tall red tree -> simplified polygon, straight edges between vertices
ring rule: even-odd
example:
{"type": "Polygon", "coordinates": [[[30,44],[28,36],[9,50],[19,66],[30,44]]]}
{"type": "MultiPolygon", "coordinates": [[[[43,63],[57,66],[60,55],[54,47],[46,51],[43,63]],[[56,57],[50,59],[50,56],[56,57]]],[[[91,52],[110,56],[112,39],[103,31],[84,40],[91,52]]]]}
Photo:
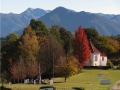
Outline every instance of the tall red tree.
{"type": "Polygon", "coordinates": [[[75,57],[79,60],[79,62],[83,68],[85,66],[86,62],[90,56],[91,51],[90,50],[89,44],[86,33],[84,31],[81,26],[80,27],[79,26],[75,32],[73,40],[74,46],[73,44],[74,49],[74,53],[75,57]]]}

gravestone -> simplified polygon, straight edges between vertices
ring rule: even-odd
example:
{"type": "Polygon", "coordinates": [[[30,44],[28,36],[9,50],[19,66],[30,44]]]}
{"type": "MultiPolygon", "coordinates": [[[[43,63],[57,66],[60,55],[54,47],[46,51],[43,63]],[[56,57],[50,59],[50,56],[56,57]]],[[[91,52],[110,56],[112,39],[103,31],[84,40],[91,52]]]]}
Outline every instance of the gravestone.
{"type": "Polygon", "coordinates": [[[49,83],[50,85],[53,84],[53,79],[51,79],[49,83]]]}
{"type": "Polygon", "coordinates": [[[103,75],[102,74],[98,74],[98,78],[101,79],[103,78],[103,75]]]}
{"type": "Polygon", "coordinates": [[[13,85],[12,84],[12,82],[9,82],[9,86],[13,85]]]}
{"type": "Polygon", "coordinates": [[[29,83],[29,79],[24,79],[24,84],[28,84],[29,83]]]}
{"type": "Polygon", "coordinates": [[[34,80],[34,84],[36,84],[36,80],[34,80]]]}
{"type": "Polygon", "coordinates": [[[110,79],[101,79],[100,82],[100,84],[110,84],[110,79]]]}

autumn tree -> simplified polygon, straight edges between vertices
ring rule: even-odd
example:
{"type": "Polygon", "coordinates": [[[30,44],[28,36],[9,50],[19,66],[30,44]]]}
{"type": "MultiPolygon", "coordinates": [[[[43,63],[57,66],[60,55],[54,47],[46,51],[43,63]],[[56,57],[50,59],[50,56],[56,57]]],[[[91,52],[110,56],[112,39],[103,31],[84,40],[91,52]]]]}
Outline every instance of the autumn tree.
{"type": "Polygon", "coordinates": [[[10,65],[9,70],[11,73],[11,78],[14,79],[14,83],[15,83],[15,79],[19,80],[18,81],[18,84],[20,79],[22,83],[22,81],[26,76],[27,75],[26,71],[25,62],[24,64],[23,60],[18,61],[14,62],[12,62],[12,58],[10,59],[9,60],[10,65]]]}
{"type": "Polygon", "coordinates": [[[24,29],[23,35],[20,37],[19,44],[19,48],[20,58],[21,56],[24,61],[28,60],[32,61],[31,60],[35,61],[36,59],[36,55],[38,54],[39,48],[39,47],[36,35],[34,30],[32,30],[32,29],[29,25],[28,27],[24,29]]]}
{"type": "Polygon", "coordinates": [[[54,70],[53,72],[54,68],[54,64],[55,65],[57,60],[61,57],[64,56],[64,51],[61,46],[56,40],[53,36],[49,35],[48,36],[43,45],[38,54],[38,58],[37,59],[39,63],[40,61],[40,67],[42,71],[42,76],[48,78],[54,77],[53,76],[53,74],[54,70]]]}
{"type": "Polygon", "coordinates": [[[12,62],[12,57],[9,61],[10,65],[9,70],[11,74],[11,79],[14,79],[14,84],[16,79],[18,80],[18,84],[20,79],[22,83],[22,80],[26,78],[26,76],[28,76],[32,79],[37,76],[38,72],[38,65],[37,61],[29,61],[25,62],[22,60],[20,60],[16,62],[12,62]]]}
{"type": "Polygon", "coordinates": [[[75,56],[79,61],[79,62],[83,68],[84,66],[85,65],[87,60],[89,59],[91,51],[90,50],[89,44],[86,33],[84,31],[80,25],[80,28],[79,26],[75,32],[73,40],[74,45],[73,43],[74,50],[74,54],[75,56]]]}
{"type": "Polygon", "coordinates": [[[117,58],[115,57],[120,55],[115,55],[119,52],[120,48],[120,45],[118,41],[111,38],[112,37],[104,36],[99,36],[98,43],[98,45],[97,45],[100,50],[105,51],[107,52],[108,58],[117,58]]]}
{"type": "Polygon", "coordinates": [[[118,41],[120,44],[120,34],[116,35],[112,35],[111,38],[118,41]]]}
{"type": "Polygon", "coordinates": [[[58,77],[64,77],[65,79],[65,83],[66,81],[66,79],[73,75],[75,75],[79,73],[80,71],[81,66],[80,65],[77,59],[73,56],[69,56],[66,61],[66,57],[62,57],[58,59],[57,64],[55,66],[55,75],[58,77]]]}
{"type": "Polygon", "coordinates": [[[38,65],[37,61],[27,61],[26,64],[26,72],[28,76],[32,79],[36,77],[38,73],[38,65]]]}

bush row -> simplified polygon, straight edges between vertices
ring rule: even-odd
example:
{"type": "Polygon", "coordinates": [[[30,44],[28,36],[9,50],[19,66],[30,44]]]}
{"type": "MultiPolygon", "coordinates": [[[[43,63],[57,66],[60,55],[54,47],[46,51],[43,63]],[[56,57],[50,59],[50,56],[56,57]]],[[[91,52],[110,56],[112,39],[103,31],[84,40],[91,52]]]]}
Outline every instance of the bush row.
{"type": "Polygon", "coordinates": [[[87,69],[105,69],[103,70],[111,69],[111,66],[85,66],[82,68],[87,69]]]}

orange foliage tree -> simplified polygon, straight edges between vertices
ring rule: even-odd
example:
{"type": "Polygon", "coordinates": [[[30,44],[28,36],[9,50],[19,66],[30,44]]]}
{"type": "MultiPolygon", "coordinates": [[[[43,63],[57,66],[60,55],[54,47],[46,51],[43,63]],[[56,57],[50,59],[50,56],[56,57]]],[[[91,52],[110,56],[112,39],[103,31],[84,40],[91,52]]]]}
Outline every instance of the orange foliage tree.
{"type": "MultiPolygon", "coordinates": [[[[15,80],[16,78],[18,81],[18,83],[20,79],[22,83],[22,80],[26,78],[27,74],[30,78],[34,79],[33,78],[37,76],[38,72],[38,65],[37,61],[27,61],[25,64],[24,61],[21,60],[13,63],[12,60],[13,59],[9,59],[10,66],[9,70],[11,74],[11,78],[15,80]]],[[[15,84],[15,81],[14,82],[15,84]]]]}
{"type": "Polygon", "coordinates": [[[38,63],[35,61],[28,61],[26,65],[26,71],[28,76],[33,79],[33,78],[37,76],[38,72],[38,63]]]}
{"type": "Polygon", "coordinates": [[[90,56],[91,51],[90,50],[89,44],[86,33],[84,31],[80,25],[80,28],[79,26],[75,32],[73,40],[74,54],[75,56],[78,60],[82,67],[85,67],[83,66],[87,63],[86,62],[90,56]]]}
{"type": "Polygon", "coordinates": [[[18,81],[18,84],[20,79],[21,81],[22,83],[22,81],[26,76],[25,64],[21,61],[18,61],[13,63],[11,58],[9,61],[10,65],[9,71],[10,70],[12,76],[11,77],[13,80],[14,78],[14,83],[15,83],[15,79],[19,80],[18,81]]]}

